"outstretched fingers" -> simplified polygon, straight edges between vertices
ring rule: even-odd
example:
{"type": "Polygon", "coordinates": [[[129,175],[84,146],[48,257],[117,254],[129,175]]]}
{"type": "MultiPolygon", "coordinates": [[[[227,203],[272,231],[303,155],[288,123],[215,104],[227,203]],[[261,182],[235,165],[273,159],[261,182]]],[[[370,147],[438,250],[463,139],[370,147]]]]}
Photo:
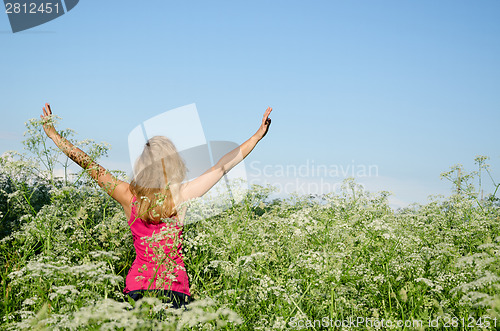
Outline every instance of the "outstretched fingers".
{"type": "Polygon", "coordinates": [[[46,116],[47,117],[49,116],[52,115],[51,109],[49,104],[47,103],[46,102],[45,107],[42,108],[43,114],[44,115],[40,115],[40,117],[42,120],[46,120],[46,116]]]}
{"type": "Polygon", "coordinates": [[[271,114],[272,109],[273,108],[269,107],[265,110],[267,111],[264,113],[262,124],[263,122],[264,125],[270,122],[270,118],[267,117],[271,114]]]}
{"type": "Polygon", "coordinates": [[[269,116],[272,110],[271,106],[270,108],[269,106],[266,110],[265,115],[265,117],[269,116]]]}
{"type": "Polygon", "coordinates": [[[47,103],[46,103],[44,108],[43,109],[44,114],[45,116],[52,115],[51,109],[49,104],[47,103]]]}

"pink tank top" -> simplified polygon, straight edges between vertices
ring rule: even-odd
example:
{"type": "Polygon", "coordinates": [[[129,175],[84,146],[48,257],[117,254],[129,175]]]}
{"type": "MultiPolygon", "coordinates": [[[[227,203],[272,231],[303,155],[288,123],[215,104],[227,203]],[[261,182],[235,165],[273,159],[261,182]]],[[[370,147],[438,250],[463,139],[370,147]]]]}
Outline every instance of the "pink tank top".
{"type": "Polygon", "coordinates": [[[136,257],[132,265],[126,278],[126,286],[123,293],[136,290],[145,290],[162,289],[175,291],[190,295],[188,277],[184,265],[181,253],[182,233],[182,225],[178,221],[171,224],[161,222],[158,224],[148,224],[137,216],[136,199],[135,196],[132,203],[131,217],[128,221],[133,237],[134,246],[136,253],[136,257]]]}

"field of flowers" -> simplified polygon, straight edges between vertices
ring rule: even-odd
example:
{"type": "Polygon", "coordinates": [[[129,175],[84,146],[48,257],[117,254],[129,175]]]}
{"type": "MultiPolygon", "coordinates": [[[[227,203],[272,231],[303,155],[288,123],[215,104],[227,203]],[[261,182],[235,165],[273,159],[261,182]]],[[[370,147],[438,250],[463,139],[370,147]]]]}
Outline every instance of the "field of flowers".
{"type": "MultiPolygon", "coordinates": [[[[360,189],[353,180],[346,180],[341,194],[304,197],[296,196],[285,200],[269,199],[273,188],[254,186],[242,202],[217,215],[186,223],[184,230],[184,254],[194,300],[186,310],[175,310],[153,297],[134,303],[122,294],[125,276],[135,256],[130,231],[121,207],[83,176],[54,177],[53,172],[61,158],[44,139],[35,123],[29,123],[26,144],[30,156],[12,153],[0,157],[0,275],[1,281],[0,328],[9,330],[30,329],[169,330],[192,329],[199,330],[361,329],[452,330],[500,329],[500,205],[494,193],[481,199],[472,184],[488,171],[485,157],[477,157],[478,172],[467,173],[459,166],[442,175],[453,183],[455,190],[449,198],[436,198],[424,205],[416,205],[395,211],[388,206],[386,192],[371,194],[360,189]]],[[[81,143],[97,157],[106,154],[107,146],[88,141],[81,143]]]]}

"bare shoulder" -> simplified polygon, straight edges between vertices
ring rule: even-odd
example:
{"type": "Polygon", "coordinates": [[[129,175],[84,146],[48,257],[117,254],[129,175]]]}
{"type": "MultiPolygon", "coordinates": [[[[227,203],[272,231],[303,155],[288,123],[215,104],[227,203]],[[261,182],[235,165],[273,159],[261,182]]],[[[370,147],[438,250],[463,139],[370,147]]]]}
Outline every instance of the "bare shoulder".
{"type": "Polygon", "coordinates": [[[129,219],[131,214],[131,206],[134,196],[131,191],[130,188],[130,184],[122,181],[119,181],[114,190],[111,196],[118,202],[120,203],[124,210],[127,219],[129,219]]]}
{"type": "Polygon", "coordinates": [[[176,200],[177,204],[180,204],[186,201],[186,197],[185,199],[186,193],[186,189],[189,183],[190,182],[186,182],[179,184],[178,191],[178,195],[176,200]]]}
{"type": "Polygon", "coordinates": [[[178,193],[175,199],[175,203],[177,210],[177,214],[179,221],[183,222],[186,215],[187,208],[187,204],[185,203],[190,199],[186,198],[186,188],[189,182],[185,182],[185,183],[180,184],[178,188],[178,193]]]}

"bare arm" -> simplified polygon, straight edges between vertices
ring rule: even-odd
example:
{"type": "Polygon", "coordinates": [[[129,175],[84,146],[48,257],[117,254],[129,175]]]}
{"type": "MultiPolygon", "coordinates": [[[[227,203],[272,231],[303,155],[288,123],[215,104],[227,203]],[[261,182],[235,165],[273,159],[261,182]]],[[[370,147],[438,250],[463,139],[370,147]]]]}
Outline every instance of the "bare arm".
{"type": "Polygon", "coordinates": [[[118,179],[105,169],[94,161],[84,152],[58,133],[48,119],[52,113],[49,103],[43,109],[42,121],[44,119],[44,130],[48,137],[52,139],[57,146],[59,148],[72,160],[84,169],[88,171],[89,175],[112,197],[120,203],[125,209],[126,212],[129,207],[132,197],[132,195],[129,189],[129,184],[118,179]]]}
{"type": "Polygon", "coordinates": [[[228,172],[241,161],[253,150],[256,145],[266,134],[269,128],[271,121],[269,115],[273,108],[268,107],[263,117],[261,125],[257,132],[241,145],[225,155],[211,168],[197,178],[189,182],[182,185],[180,190],[181,196],[181,200],[185,201],[202,196],[207,192],[221,179],[224,174],[228,172]]]}

